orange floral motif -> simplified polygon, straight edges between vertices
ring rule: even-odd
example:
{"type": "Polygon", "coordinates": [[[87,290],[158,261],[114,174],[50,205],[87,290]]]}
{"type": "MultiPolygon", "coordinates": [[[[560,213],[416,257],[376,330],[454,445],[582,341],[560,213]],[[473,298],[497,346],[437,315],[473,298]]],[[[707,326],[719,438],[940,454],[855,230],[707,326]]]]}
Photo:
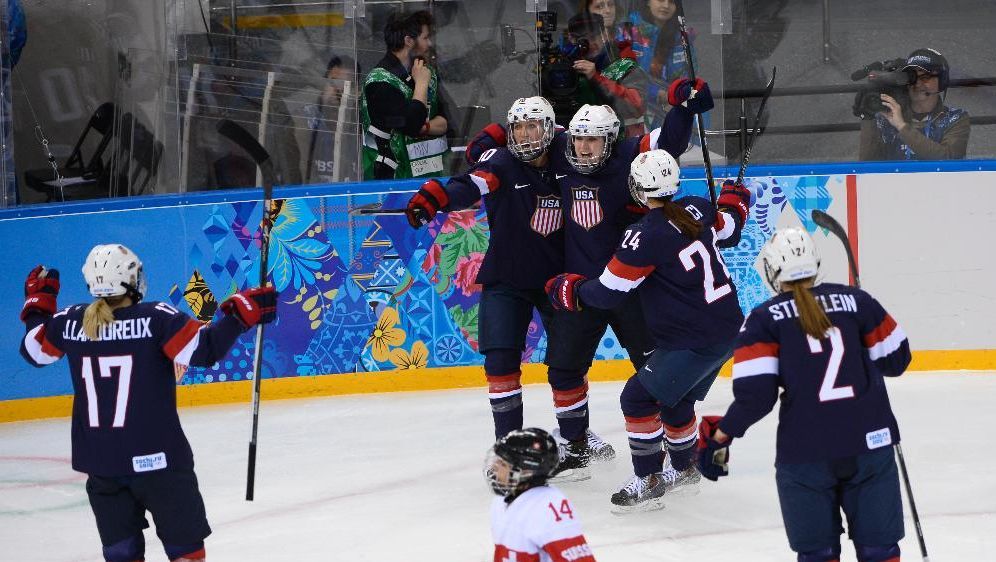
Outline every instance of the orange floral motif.
{"type": "Polygon", "coordinates": [[[373,359],[378,362],[386,361],[390,356],[390,347],[397,347],[404,343],[406,336],[406,332],[402,329],[397,327],[399,320],[398,312],[394,308],[386,307],[383,311],[373,331],[367,340],[367,345],[371,347],[373,359]]]}
{"type": "Polygon", "coordinates": [[[399,348],[393,350],[390,354],[390,361],[399,369],[421,369],[425,368],[427,364],[428,352],[427,348],[423,341],[417,340],[413,345],[410,353],[403,349],[399,348]]]}

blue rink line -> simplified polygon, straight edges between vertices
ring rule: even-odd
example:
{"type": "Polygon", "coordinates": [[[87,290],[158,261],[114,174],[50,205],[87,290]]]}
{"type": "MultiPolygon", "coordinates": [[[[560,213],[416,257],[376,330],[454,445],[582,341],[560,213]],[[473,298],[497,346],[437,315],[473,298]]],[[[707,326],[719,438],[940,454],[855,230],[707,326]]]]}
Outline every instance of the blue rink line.
{"type": "MultiPolygon", "coordinates": [[[[226,203],[262,200],[262,188],[247,188],[191,192],[180,194],[154,195],[91,200],[75,202],[26,205],[10,209],[0,209],[0,221],[82,214],[226,203]]],[[[853,162],[804,164],[750,165],[748,177],[772,177],[855,174],[873,174],[996,171],[996,159],[990,160],[913,161],[907,162],[853,162]]],[[[408,179],[297,186],[274,187],[274,196],[278,198],[294,198],[351,195],[371,195],[395,192],[409,192],[417,190],[424,180],[408,179]]],[[[739,165],[713,167],[714,177],[735,177],[739,170],[739,165]]],[[[704,167],[682,168],[681,179],[705,179],[704,167]]]]}

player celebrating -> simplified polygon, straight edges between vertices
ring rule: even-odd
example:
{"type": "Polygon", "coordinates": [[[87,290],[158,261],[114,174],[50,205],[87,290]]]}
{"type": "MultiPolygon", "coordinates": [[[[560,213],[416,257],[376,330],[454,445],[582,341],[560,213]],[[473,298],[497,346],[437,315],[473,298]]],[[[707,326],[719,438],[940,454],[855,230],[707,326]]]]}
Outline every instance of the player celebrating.
{"type": "MultiPolygon", "coordinates": [[[[556,175],[565,209],[565,270],[592,278],[598,276],[609,261],[624,231],[645,212],[631,197],[627,185],[631,162],[641,153],[654,148],[664,149],[676,158],[688,147],[694,116],[714,107],[708,86],[703,80],[678,79],[672,83],[669,93],[674,109],[669,111],[663,126],[647,135],[619,140],[620,121],[609,106],[585,105],[576,113],[565,132],[558,133],[551,144],[551,165],[556,175]]],[[[632,295],[608,309],[587,308],[563,321],[562,331],[566,334],[561,362],[548,362],[550,382],[554,389],[560,435],[563,441],[556,481],[590,478],[590,461],[602,457],[585,436],[583,428],[588,426],[588,391],[587,374],[606,329],[610,325],[636,369],[640,369],[654,349],[641,306],[636,296],[632,295]]],[[[489,127],[469,147],[473,154],[488,143],[489,127]]]]}
{"type": "Polygon", "coordinates": [[[558,446],[548,433],[538,427],[514,431],[502,438],[489,450],[485,464],[485,475],[494,493],[500,496],[493,500],[491,511],[491,525],[495,548],[494,561],[594,562],[595,558],[582,532],[581,526],[569,501],[559,489],[545,484],[558,463],[558,446]]]}
{"type": "Polygon", "coordinates": [[[900,376],[910,363],[911,354],[905,333],[877,301],[859,288],[827,283],[815,285],[820,261],[813,241],[803,229],[789,228],[777,231],[761,253],[766,277],[776,295],[752,311],[737,341],[733,371],[734,401],[724,417],[706,416],[700,428],[699,465],[703,475],[713,480],[726,475],[730,442],[771,411],[783,389],[777,434],[776,479],[783,519],[790,546],[801,562],[837,561],[840,555],[841,508],[846,516],[849,533],[860,562],[899,562],[899,541],[904,535],[902,507],[897,469],[891,446],[900,440],[897,424],[892,412],[883,376],[900,376]]]}
{"type": "Polygon", "coordinates": [[[94,302],[69,307],[57,313],[56,299],[60,286],[58,270],[35,267],[25,282],[26,299],[20,316],[27,329],[20,353],[34,366],[42,367],[68,355],[74,390],[72,421],[72,465],[75,470],[89,475],[86,488],[103,546],[103,558],[109,562],[130,562],[144,559],[145,510],[151,513],[167,556],[172,562],[205,560],[204,540],[211,532],[194,470],[193,455],[176,413],[175,365],[209,366],[223,358],[242,332],[257,324],[271,322],[276,316],[276,293],[272,287],[250,289],[234,295],[220,306],[225,314],[219,321],[204,325],[162,302],[141,302],[146,288],[141,260],[130,250],[119,243],[95,246],[85,260],[83,274],[94,302]]]}
{"type": "Polygon", "coordinates": [[[651,209],[643,219],[627,228],[613,256],[599,277],[590,280],[584,275],[564,272],[549,281],[546,288],[555,308],[572,311],[593,307],[611,310],[635,291],[647,315],[648,327],[656,348],[644,366],[628,380],[620,396],[635,474],[611,499],[615,512],[646,511],[663,507],[664,494],[698,482],[699,475],[694,465],[696,422],[694,402],[704,399],[722,364],[730,357],[735,336],[743,320],[735,289],[716,246],[735,245],[747,218],[750,201],[749,190],[729,180],[723,186],[716,210],[708,200],[693,196],[672,200],[679,187],[679,166],[667,151],[655,150],[640,155],[632,164],[628,185],[633,198],[651,209]],[[665,471],[662,434],[665,439],[672,466],[665,471]]]}
{"type": "MultiPolygon", "coordinates": [[[[407,216],[412,226],[417,228],[432,219],[437,212],[464,209],[480,199],[484,200],[491,232],[489,246],[475,282],[483,285],[479,316],[479,350],[485,357],[484,365],[497,438],[523,426],[523,412],[520,362],[533,310],[537,310],[548,336],[547,362],[551,370],[566,359],[561,356],[566,348],[561,342],[567,335],[561,329],[543,289],[546,279],[563,269],[564,238],[561,200],[553,173],[548,167],[551,158],[548,149],[554,136],[554,111],[548,101],[541,97],[519,98],[508,111],[507,122],[511,137],[508,147],[497,147],[482,153],[472,171],[450,179],[445,186],[436,180],[428,180],[408,203],[407,216]]],[[[610,446],[588,430],[589,437],[604,456],[615,456],[610,446]]],[[[579,434],[585,435],[588,423],[586,418],[579,434]]],[[[559,400],[555,385],[554,399],[559,400]]]]}

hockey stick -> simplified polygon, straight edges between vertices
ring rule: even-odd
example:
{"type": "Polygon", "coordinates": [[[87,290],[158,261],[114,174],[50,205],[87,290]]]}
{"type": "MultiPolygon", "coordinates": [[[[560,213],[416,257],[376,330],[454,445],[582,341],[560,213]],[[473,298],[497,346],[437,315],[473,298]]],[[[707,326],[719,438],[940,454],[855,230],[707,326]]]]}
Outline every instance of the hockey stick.
{"type": "Polygon", "coordinates": [[[736,184],[742,184],[749,161],[752,149],[760,132],[761,120],[764,108],[772,92],[775,81],[777,67],[773,67],[771,77],[766,87],[765,93],[761,101],[755,120],[755,125],[741,160],[741,165],[737,177],[736,184]]]}
{"type": "MultiPolygon", "coordinates": [[[[709,193],[712,204],[715,206],[717,199],[715,188],[710,156],[709,154],[702,115],[697,116],[698,131],[709,193]]],[[[683,1],[679,0],[677,3],[677,14],[679,30],[682,44],[685,53],[690,79],[694,85],[696,77],[692,56],[690,41],[688,36],[685,17],[683,7],[683,1]]]]}
{"type": "MultiPolygon", "coordinates": [[[[228,119],[218,122],[217,129],[219,133],[241,147],[253,158],[260,170],[263,180],[263,212],[260,225],[261,231],[260,271],[259,286],[264,286],[266,282],[270,233],[276,213],[272,198],[274,175],[273,166],[268,153],[251,134],[239,125],[228,119]]],[[[253,501],[254,490],[261,380],[263,330],[265,326],[261,323],[257,325],[255,342],[254,373],[252,400],[252,425],[248,453],[246,500],[253,501]]]]}
{"type": "MultiPolygon", "coordinates": [[[[403,208],[381,208],[379,203],[372,203],[367,205],[363,205],[349,209],[348,214],[353,215],[404,215],[407,213],[407,209],[403,208]]],[[[461,210],[473,210],[475,211],[480,209],[479,205],[475,205],[461,210]]]]}
{"type": "MultiPolygon", "coordinates": [[[[848,237],[843,227],[833,217],[818,209],[811,212],[812,219],[817,225],[827,229],[843,243],[846,253],[851,274],[854,280],[854,286],[861,288],[857,265],[848,237]]],[[[903,452],[900,443],[896,443],[894,447],[899,465],[917,535],[923,562],[930,562],[926,547],[921,525],[912,490],[903,452]]]]}

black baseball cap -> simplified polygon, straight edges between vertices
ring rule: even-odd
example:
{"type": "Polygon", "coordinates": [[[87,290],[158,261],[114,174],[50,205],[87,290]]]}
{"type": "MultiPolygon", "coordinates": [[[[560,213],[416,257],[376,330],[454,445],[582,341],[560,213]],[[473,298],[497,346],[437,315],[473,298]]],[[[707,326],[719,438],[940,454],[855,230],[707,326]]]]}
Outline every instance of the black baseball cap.
{"type": "Polygon", "coordinates": [[[572,35],[582,37],[588,37],[598,35],[602,33],[604,29],[604,19],[598,14],[585,11],[570,18],[567,28],[567,32],[572,35]]]}
{"type": "Polygon", "coordinates": [[[909,55],[903,70],[918,68],[933,75],[941,75],[946,68],[947,64],[945,59],[940,53],[933,49],[924,48],[916,50],[909,55]]]}

